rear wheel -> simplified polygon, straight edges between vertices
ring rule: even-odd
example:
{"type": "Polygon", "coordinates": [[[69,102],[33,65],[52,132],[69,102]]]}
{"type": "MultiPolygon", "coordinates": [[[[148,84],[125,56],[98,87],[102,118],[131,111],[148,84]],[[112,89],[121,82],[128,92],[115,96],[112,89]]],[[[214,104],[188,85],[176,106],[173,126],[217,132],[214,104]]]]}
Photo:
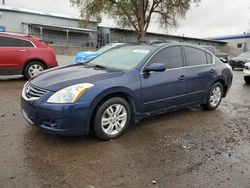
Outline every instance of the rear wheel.
{"type": "Polygon", "coordinates": [[[246,83],[246,84],[250,84],[250,76],[245,76],[244,79],[246,83]]]}
{"type": "Polygon", "coordinates": [[[25,66],[23,74],[24,74],[25,79],[27,79],[27,80],[36,75],[46,69],[45,68],[45,67],[41,62],[37,61],[33,61],[29,63],[25,66]]]}
{"type": "Polygon", "coordinates": [[[201,104],[202,107],[208,110],[212,110],[216,109],[219,105],[222,99],[223,95],[223,87],[221,83],[220,82],[216,82],[211,88],[209,94],[209,95],[205,104],[201,104]]]}
{"type": "Polygon", "coordinates": [[[125,132],[130,123],[131,117],[131,110],[129,105],[125,99],[119,97],[115,97],[110,99],[109,99],[102,104],[98,109],[95,115],[94,124],[94,131],[96,136],[101,140],[108,140],[113,139],[118,137],[125,132]]]}

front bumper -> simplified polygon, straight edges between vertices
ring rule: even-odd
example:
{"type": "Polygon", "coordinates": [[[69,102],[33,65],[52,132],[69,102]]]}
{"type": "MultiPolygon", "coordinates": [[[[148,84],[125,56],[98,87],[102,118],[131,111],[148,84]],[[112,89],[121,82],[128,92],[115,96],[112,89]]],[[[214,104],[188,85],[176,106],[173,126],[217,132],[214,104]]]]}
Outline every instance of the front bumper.
{"type": "Polygon", "coordinates": [[[49,104],[45,102],[39,102],[39,100],[33,101],[27,101],[22,96],[21,101],[22,114],[25,120],[30,124],[41,129],[46,132],[51,133],[63,135],[85,135],[89,133],[88,113],[87,112],[89,107],[89,103],[85,103],[63,104],[49,104]]]}
{"type": "Polygon", "coordinates": [[[243,73],[245,77],[248,76],[250,77],[250,67],[249,69],[245,69],[244,68],[243,73]]]}
{"type": "Polygon", "coordinates": [[[237,61],[231,60],[230,62],[229,60],[229,65],[233,68],[244,68],[245,64],[245,62],[243,61],[237,61]]]}

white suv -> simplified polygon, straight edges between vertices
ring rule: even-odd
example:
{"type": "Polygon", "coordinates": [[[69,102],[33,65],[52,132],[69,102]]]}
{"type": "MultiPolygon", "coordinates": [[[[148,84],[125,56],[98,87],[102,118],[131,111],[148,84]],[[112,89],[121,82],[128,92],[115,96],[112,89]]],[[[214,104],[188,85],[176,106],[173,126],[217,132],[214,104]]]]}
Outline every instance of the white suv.
{"type": "Polygon", "coordinates": [[[248,84],[250,84],[250,63],[245,63],[244,72],[243,70],[244,78],[245,82],[248,84]]]}

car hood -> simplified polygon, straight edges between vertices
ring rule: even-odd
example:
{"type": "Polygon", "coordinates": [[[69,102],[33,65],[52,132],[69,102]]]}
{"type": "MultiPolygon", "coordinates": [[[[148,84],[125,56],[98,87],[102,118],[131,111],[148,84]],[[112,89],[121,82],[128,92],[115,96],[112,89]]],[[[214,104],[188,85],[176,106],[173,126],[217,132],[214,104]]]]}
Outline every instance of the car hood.
{"type": "Polygon", "coordinates": [[[78,65],[76,66],[72,66],[54,69],[55,70],[46,71],[33,78],[32,77],[30,81],[31,85],[37,86],[37,87],[51,91],[57,91],[61,89],[75,84],[84,83],[94,83],[102,80],[109,79],[122,76],[124,72],[120,71],[116,71],[108,69],[101,69],[82,65],[78,65]]]}
{"type": "Polygon", "coordinates": [[[250,63],[246,63],[245,66],[250,67],[250,63]]]}
{"type": "Polygon", "coordinates": [[[242,61],[247,62],[245,61],[250,61],[250,58],[239,57],[235,57],[231,59],[234,61],[242,61]]]}

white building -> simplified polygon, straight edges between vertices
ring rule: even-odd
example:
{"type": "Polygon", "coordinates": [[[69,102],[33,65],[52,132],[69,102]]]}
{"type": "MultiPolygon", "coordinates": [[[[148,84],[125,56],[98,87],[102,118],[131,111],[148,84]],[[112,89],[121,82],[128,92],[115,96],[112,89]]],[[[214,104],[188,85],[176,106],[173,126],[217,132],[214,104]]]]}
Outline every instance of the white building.
{"type": "MultiPolygon", "coordinates": [[[[0,32],[10,32],[28,35],[40,38],[45,41],[52,42],[56,49],[62,49],[60,53],[64,53],[64,49],[66,48],[67,53],[74,51],[78,51],[83,50],[78,47],[91,47],[102,46],[111,42],[133,42],[137,41],[136,31],[127,29],[104,27],[98,26],[99,22],[92,21],[85,25],[81,24],[80,17],[65,15],[44,11],[35,10],[5,6],[0,6],[0,32]]],[[[178,36],[165,34],[154,33],[148,32],[146,36],[146,40],[163,40],[183,42],[199,45],[205,45],[214,46],[218,49],[222,49],[226,46],[226,42],[207,39],[202,39],[191,37],[178,36]]]]}
{"type": "Polygon", "coordinates": [[[250,33],[246,33],[244,34],[232,35],[226,36],[222,36],[218,37],[210,38],[211,40],[222,41],[227,42],[228,51],[231,55],[235,56],[241,54],[239,53],[250,51],[250,33]]]}
{"type": "Polygon", "coordinates": [[[32,10],[24,8],[17,8],[6,6],[0,6],[0,31],[5,32],[3,31],[17,33],[34,36],[42,39],[46,41],[51,41],[57,44],[61,44],[83,46],[95,46],[97,37],[97,22],[91,22],[82,28],[78,17],[71,16],[48,12],[44,11],[32,10]]]}

